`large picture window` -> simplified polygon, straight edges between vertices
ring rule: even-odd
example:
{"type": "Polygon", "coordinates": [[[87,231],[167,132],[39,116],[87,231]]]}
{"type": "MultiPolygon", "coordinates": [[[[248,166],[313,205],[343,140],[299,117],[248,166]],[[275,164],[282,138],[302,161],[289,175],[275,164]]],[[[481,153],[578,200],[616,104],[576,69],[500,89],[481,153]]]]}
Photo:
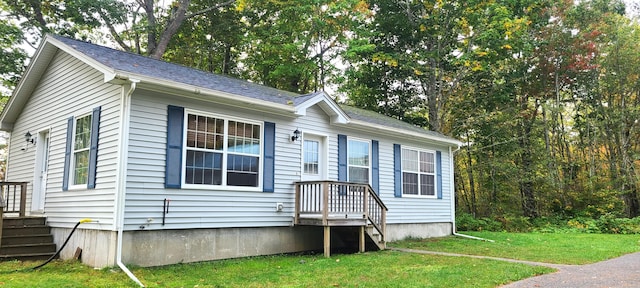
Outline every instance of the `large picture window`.
{"type": "Polygon", "coordinates": [[[432,197],[436,197],[435,180],[435,153],[431,152],[405,148],[402,148],[402,190],[404,195],[411,195],[432,197]]]}
{"type": "Polygon", "coordinates": [[[367,141],[357,140],[353,139],[349,139],[347,144],[348,148],[348,154],[347,152],[348,162],[348,181],[352,182],[369,184],[370,170],[370,143],[367,141]]]}
{"type": "Polygon", "coordinates": [[[89,162],[91,138],[92,117],[91,115],[75,118],[74,128],[73,149],[72,153],[73,157],[72,180],[72,185],[85,185],[88,183],[89,173],[89,162]]]}
{"type": "Polygon", "coordinates": [[[228,119],[221,117],[192,113],[188,113],[186,121],[186,135],[184,175],[184,184],[232,186],[258,187],[260,178],[261,136],[262,128],[260,124],[228,119]]]}

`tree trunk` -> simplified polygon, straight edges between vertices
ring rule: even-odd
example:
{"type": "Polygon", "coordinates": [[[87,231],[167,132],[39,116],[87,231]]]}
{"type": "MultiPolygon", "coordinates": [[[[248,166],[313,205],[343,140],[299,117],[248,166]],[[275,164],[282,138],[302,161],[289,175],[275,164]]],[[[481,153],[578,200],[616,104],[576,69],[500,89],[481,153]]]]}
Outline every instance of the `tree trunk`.
{"type": "Polygon", "coordinates": [[[529,109],[528,108],[528,97],[523,97],[521,104],[521,111],[525,112],[529,111],[530,115],[523,116],[523,119],[520,120],[522,127],[518,130],[521,134],[519,138],[520,146],[522,150],[520,154],[520,168],[522,173],[519,185],[522,199],[522,206],[523,216],[533,218],[538,217],[537,205],[535,197],[534,182],[534,167],[532,151],[531,133],[536,117],[538,109],[537,105],[529,109]]]}
{"type": "MultiPolygon", "coordinates": [[[[471,204],[470,202],[471,209],[471,213],[475,216],[476,214],[477,216],[476,194],[475,187],[475,182],[473,173],[473,169],[472,156],[470,147],[471,147],[468,142],[467,144],[468,144],[466,149],[467,155],[467,175],[469,179],[469,183],[470,187],[469,191],[471,204]]],[[[467,133],[467,139],[470,139],[468,138],[469,136],[467,131],[467,133]]]]}

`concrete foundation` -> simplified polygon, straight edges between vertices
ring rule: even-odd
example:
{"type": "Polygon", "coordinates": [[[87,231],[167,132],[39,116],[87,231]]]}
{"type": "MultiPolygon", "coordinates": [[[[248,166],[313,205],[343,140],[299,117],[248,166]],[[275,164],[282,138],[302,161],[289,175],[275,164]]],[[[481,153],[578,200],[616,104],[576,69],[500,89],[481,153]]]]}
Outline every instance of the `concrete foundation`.
{"type": "MultiPolygon", "coordinates": [[[[226,228],[213,229],[125,231],[123,238],[123,248],[122,261],[126,264],[131,264],[145,267],[243,257],[309,251],[323,251],[323,226],[298,226],[293,227],[226,228]]],[[[60,259],[72,259],[78,248],[82,249],[82,262],[87,265],[100,268],[115,265],[117,232],[99,230],[77,229],[67,245],[60,255],[60,259]]],[[[387,224],[385,241],[389,242],[411,238],[422,238],[441,237],[451,235],[451,223],[418,223],[414,224],[387,224]]],[[[70,232],[71,228],[51,228],[58,249],[62,245],[70,232]]]]}
{"type": "Polygon", "coordinates": [[[233,228],[213,229],[172,230],[166,231],[161,230],[131,231],[124,234],[123,254],[122,259],[124,263],[142,266],[157,266],[173,264],[252,256],[298,252],[322,249],[322,227],[299,227],[233,228]]]}
{"type": "MultiPolygon", "coordinates": [[[[65,260],[73,258],[78,248],[82,249],[81,262],[90,266],[99,268],[116,265],[115,261],[116,257],[116,245],[117,233],[113,231],[82,229],[78,228],[74,233],[65,247],[60,254],[60,258],[65,260]]],[[[60,249],[72,230],[71,228],[51,228],[51,232],[58,250],[60,249]]]]}
{"type": "Polygon", "coordinates": [[[403,224],[391,224],[387,223],[386,230],[385,241],[389,242],[401,240],[408,238],[425,238],[442,237],[452,235],[452,223],[425,223],[403,224]]]}

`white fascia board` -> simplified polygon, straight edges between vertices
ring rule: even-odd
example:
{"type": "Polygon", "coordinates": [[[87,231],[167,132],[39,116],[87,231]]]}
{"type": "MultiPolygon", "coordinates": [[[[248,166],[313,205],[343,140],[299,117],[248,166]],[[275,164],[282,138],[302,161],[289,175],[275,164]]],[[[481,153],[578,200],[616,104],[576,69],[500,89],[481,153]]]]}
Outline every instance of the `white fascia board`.
{"type": "MultiPolygon", "coordinates": [[[[209,96],[215,97],[216,102],[221,102],[223,103],[255,110],[266,110],[294,115],[294,107],[290,105],[280,104],[236,94],[210,89],[200,87],[173,81],[131,73],[123,71],[117,71],[111,78],[112,82],[133,79],[140,80],[138,87],[161,92],[165,92],[171,94],[175,94],[181,92],[186,92],[186,94],[191,94],[209,96]],[[259,107],[262,109],[251,108],[246,105],[259,107]]],[[[183,97],[189,97],[189,95],[180,94],[183,97]]]]}
{"type": "Polygon", "coordinates": [[[30,62],[25,72],[16,86],[12,94],[4,108],[0,117],[0,130],[9,132],[13,129],[13,125],[18,116],[21,112],[29,96],[41,78],[49,63],[55,54],[57,49],[55,45],[49,44],[49,38],[46,34],[41,44],[37,49],[32,57],[30,62]]]}
{"type": "Polygon", "coordinates": [[[360,129],[368,131],[372,131],[376,133],[388,135],[392,135],[405,138],[408,136],[423,139],[435,143],[444,144],[448,146],[456,147],[460,147],[462,144],[462,142],[457,140],[446,137],[439,137],[435,135],[430,135],[413,131],[403,129],[399,128],[391,127],[375,124],[370,123],[359,120],[352,120],[348,126],[352,126],[352,128],[360,129]]]}
{"type": "Polygon", "coordinates": [[[104,74],[105,76],[105,83],[107,83],[110,77],[115,74],[115,71],[107,66],[106,66],[92,58],[82,53],[58,40],[53,37],[46,37],[46,41],[54,45],[59,49],[69,54],[75,58],[104,74]]]}
{"type": "Polygon", "coordinates": [[[307,100],[300,104],[295,107],[295,114],[301,116],[305,116],[307,109],[317,104],[323,105],[320,107],[331,116],[332,123],[342,124],[346,124],[351,121],[350,117],[343,111],[335,101],[324,92],[318,92],[317,95],[307,100]]]}

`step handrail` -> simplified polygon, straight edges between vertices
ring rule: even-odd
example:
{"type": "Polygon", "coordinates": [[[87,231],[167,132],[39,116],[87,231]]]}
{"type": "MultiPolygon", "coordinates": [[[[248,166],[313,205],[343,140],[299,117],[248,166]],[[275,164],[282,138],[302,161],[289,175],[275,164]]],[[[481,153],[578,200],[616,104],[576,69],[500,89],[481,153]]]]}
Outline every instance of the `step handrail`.
{"type": "Polygon", "coordinates": [[[319,180],[317,181],[305,181],[295,182],[295,205],[294,224],[299,224],[300,217],[305,214],[321,215],[323,225],[328,225],[329,215],[343,215],[351,213],[361,213],[362,217],[377,230],[384,240],[386,221],[386,213],[388,209],[374,189],[368,184],[339,181],[325,180],[319,180]],[[342,198],[346,198],[346,205],[342,198]],[[345,210],[340,208],[348,208],[345,210]]]}
{"type": "Polygon", "coordinates": [[[6,213],[18,213],[19,217],[24,217],[26,213],[27,188],[28,182],[12,182],[0,181],[0,200],[2,200],[2,204],[0,204],[0,208],[6,213]],[[20,187],[19,196],[17,189],[19,186],[20,187]]]}

